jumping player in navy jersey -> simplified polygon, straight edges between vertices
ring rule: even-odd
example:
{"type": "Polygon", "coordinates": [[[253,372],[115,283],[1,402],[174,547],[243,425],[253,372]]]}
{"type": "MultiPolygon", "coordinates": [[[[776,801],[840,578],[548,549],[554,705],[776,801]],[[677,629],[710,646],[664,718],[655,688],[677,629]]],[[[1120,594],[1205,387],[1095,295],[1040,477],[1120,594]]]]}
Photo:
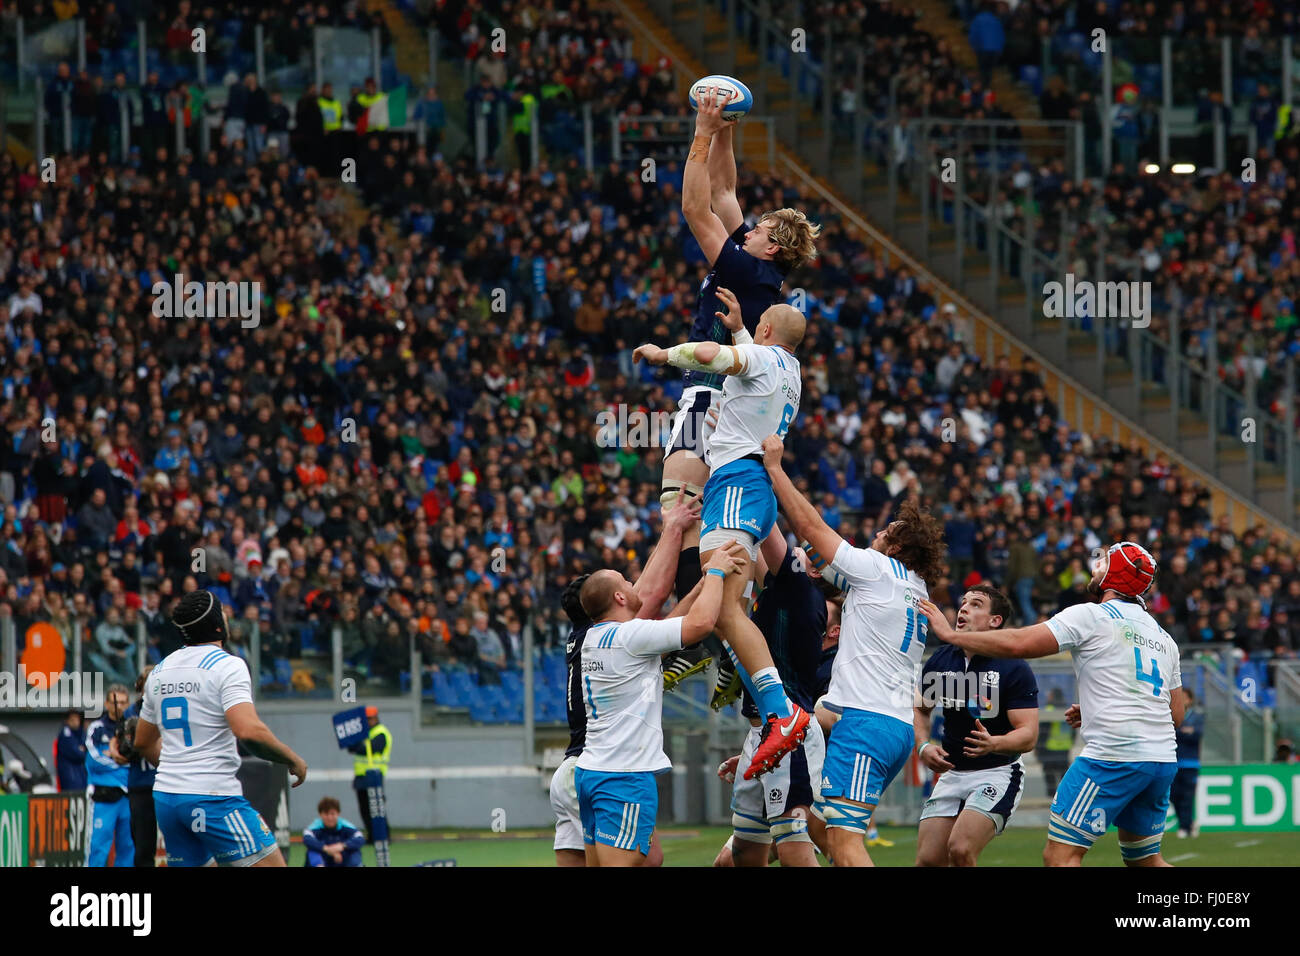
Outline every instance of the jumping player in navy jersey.
{"type": "MultiPolygon", "coordinates": [[[[763,213],[752,228],[748,228],[735,192],[737,179],[733,140],[735,123],[721,119],[722,103],[711,89],[700,97],[694,138],[684,170],[682,193],[682,214],[711,268],[701,288],[688,341],[743,345],[751,343],[763,312],[781,301],[782,283],[792,270],[815,258],[819,227],[798,210],[783,208],[763,213]],[[720,318],[729,308],[718,296],[718,288],[729,289],[739,303],[744,326],[733,333],[720,318]]],[[[706,414],[720,405],[724,375],[688,369],[664,462],[661,500],[667,508],[679,494],[699,498],[711,472],[705,458],[710,428],[706,414]]],[[[701,575],[698,525],[683,538],[682,550],[687,552],[678,565],[676,592],[679,599],[689,592],[701,575]]],[[[739,686],[728,654],[718,655],[719,672],[714,704],[718,708],[733,699],[739,686]]],[[[698,668],[690,656],[670,658],[664,669],[670,683],[698,668]]]]}
{"type": "MultiPolygon", "coordinates": [[[[567,688],[566,698],[570,740],[564,760],[554,773],[550,787],[550,800],[557,819],[554,846],[557,866],[586,866],[586,857],[574,777],[575,767],[585,745],[587,722],[581,686],[581,648],[592,621],[581,606],[578,593],[590,575],[582,575],[568,583],[561,603],[573,626],[566,644],[567,688]]],[[[682,497],[664,512],[661,537],[633,588],[642,599],[642,617],[656,618],[671,590],[683,532],[699,518],[699,502],[682,497]]],[[[657,866],[662,863],[662,852],[655,838],[646,865],[657,866]]]]}
{"type": "MultiPolygon", "coordinates": [[[[988,658],[944,644],[924,664],[913,726],[920,763],[941,776],[921,811],[916,862],[918,866],[974,866],[983,848],[1003,830],[1023,795],[1023,771],[1019,756],[1034,749],[1038,731],[1038,687],[1032,671],[1023,660],[988,658]],[[939,705],[943,714],[943,740],[937,744],[931,740],[931,713],[939,705]]],[[[957,614],[957,631],[990,631],[1002,628],[1012,608],[1006,595],[990,585],[979,584],[967,590],[957,614]]]]}

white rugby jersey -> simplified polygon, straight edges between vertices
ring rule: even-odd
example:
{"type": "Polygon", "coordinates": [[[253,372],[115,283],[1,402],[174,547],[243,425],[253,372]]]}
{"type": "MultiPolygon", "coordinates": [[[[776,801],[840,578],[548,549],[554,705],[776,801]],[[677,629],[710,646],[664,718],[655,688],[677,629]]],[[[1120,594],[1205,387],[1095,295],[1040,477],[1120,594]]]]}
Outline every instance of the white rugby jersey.
{"type": "Polygon", "coordinates": [[[250,672],[244,661],[211,644],[184,647],[168,655],[148,676],[140,717],[160,727],[162,746],[154,790],[167,793],[222,795],[242,795],[242,786],[235,777],[241,763],[235,738],[224,713],[236,704],[252,701],[250,672]]]}
{"type": "Polygon", "coordinates": [[[1102,760],[1128,762],[1174,762],[1176,758],[1175,732],[1170,707],[1172,690],[1181,686],[1180,654],[1175,640],[1142,608],[1134,603],[1114,600],[1099,604],[1077,604],[1058,613],[1047,622],[1060,647],[1070,649],[1076,674],[1085,746],[1081,755],[1102,760]]]}
{"type": "Polygon", "coordinates": [[[800,364],[792,353],[781,347],[748,344],[735,347],[747,364],[745,372],[725,377],[717,426],[708,440],[708,463],[715,470],[746,455],[761,453],[762,441],[772,433],[783,439],[798,413],[801,391],[800,364]]]}
{"type": "Polygon", "coordinates": [[[842,541],[830,566],[847,581],[848,589],[843,608],[839,645],[825,702],[836,708],[853,708],[890,716],[911,724],[913,717],[914,692],[917,687],[929,622],[915,604],[929,595],[924,581],[896,559],[874,550],[856,548],[842,541]]]}
{"type": "Polygon", "coordinates": [[[576,763],[581,769],[611,772],[658,772],[672,767],[663,750],[661,654],[682,649],[682,617],[658,621],[639,619],[623,622],[602,622],[590,626],[581,650],[581,690],[587,717],[585,746],[576,763]]]}

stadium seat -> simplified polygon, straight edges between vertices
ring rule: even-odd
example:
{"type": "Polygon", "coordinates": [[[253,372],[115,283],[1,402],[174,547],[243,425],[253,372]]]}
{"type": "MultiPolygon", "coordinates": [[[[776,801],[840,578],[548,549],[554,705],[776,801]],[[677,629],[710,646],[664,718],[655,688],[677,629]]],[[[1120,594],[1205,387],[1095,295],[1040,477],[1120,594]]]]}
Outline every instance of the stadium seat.
{"type": "Polygon", "coordinates": [[[461,706],[459,698],[445,672],[440,670],[431,674],[431,688],[438,703],[453,707],[461,706]]]}
{"type": "Polygon", "coordinates": [[[1030,88],[1035,97],[1041,96],[1043,88],[1042,70],[1038,67],[1033,65],[1025,65],[1020,68],[1019,77],[1020,81],[1030,88]]]}

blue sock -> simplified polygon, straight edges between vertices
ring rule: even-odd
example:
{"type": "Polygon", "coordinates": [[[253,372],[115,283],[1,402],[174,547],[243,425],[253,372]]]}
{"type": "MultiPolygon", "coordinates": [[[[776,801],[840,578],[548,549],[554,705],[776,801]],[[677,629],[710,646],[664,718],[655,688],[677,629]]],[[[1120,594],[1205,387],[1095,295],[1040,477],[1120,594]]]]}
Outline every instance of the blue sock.
{"type": "Polygon", "coordinates": [[[732,648],[726,642],[722,642],[722,646],[730,659],[751,699],[757,703],[759,699],[758,695],[750,676],[739,660],[732,648]]]}
{"type": "Polygon", "coordinates": [[[785,693],[783,685],[777,670],[773,665],[756,672],[752,677],[756,695],[755,699],[759,707],[760,713],[764,719],[769,714],[775,714],[779,717],[786,717],[793,713],[792,705],[785,693]]]}

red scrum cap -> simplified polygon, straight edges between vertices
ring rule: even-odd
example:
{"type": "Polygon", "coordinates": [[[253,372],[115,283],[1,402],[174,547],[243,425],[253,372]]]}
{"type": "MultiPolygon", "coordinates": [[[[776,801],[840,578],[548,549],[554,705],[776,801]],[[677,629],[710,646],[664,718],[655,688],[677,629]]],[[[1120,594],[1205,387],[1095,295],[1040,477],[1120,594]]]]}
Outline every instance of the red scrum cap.
{"type": "Polygon", "coordinates": [[[1157,563],[1147,550],[1138,544],[1130,541],[1124,541],[1111,545],[1105,556],[1099,562],[1105,561],[1105,568],[1100,585],[1100,591],[1112,590],[1129,597],[1138,597],[1148,590],[1154,581],[1157,563]]]}

